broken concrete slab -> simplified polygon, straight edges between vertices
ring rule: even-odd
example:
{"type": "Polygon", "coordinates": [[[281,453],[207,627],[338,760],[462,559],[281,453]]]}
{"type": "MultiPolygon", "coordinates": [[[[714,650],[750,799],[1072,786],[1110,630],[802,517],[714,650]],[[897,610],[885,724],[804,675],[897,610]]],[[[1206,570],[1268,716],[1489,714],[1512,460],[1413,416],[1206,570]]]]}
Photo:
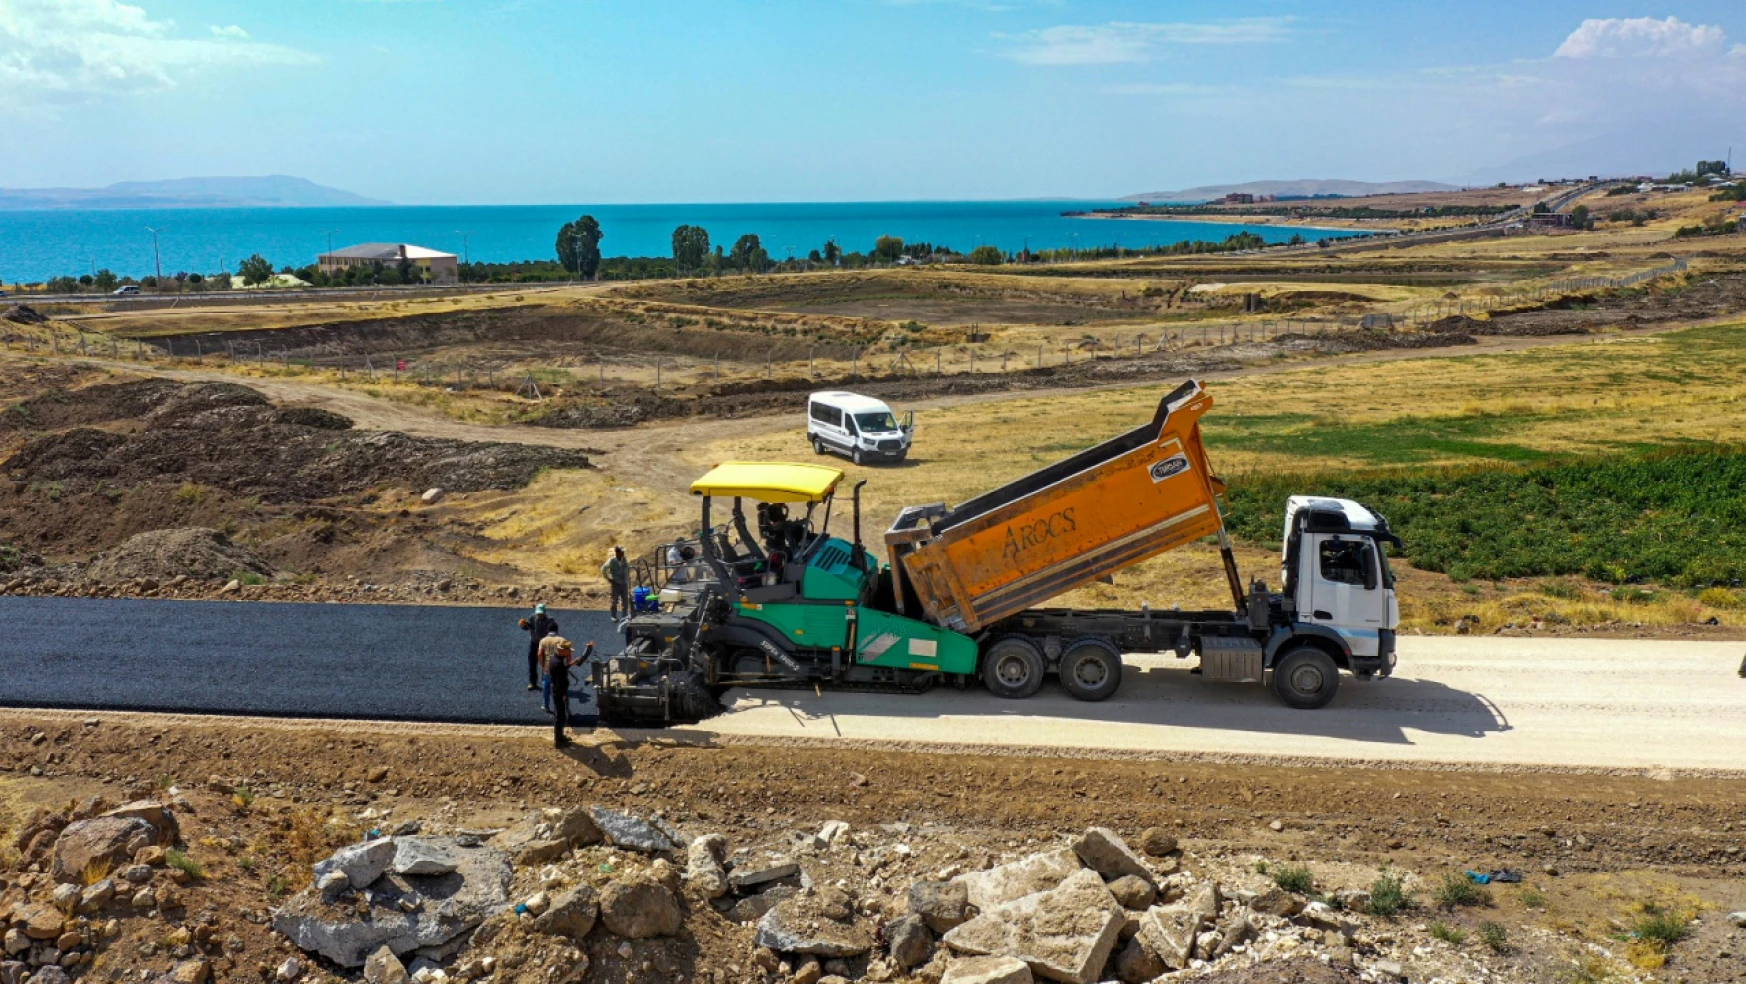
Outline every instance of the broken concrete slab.
{"type": "Polygon", "coordinates": [[[965,886],[969,903],[985,911],[1022,897],[1054,888],[1075,872],[1083,869],[1076,854],[1068,847],[1036,854],[982,871],[963,874],[953,880],[965,886]]]}
{"type": "Polygon", "coordinates": [[[945,934],[942,941],[959,953],[987,956],[1009,956],[1024,961],[1036,976],[1069,984],[1087,984],[1098,979],[1117,942],[1126,916],[1097,873],[1080,868],[1049,890],[1028,895],[988,910],[945,934]]]}
{"type": "Polygon", "coordinates": [[[679,846],[668,833],[651,823],[629,814],[597,806],[590,809],[590,817],[603,835],[606,841],[613,846],[645,853],[660,853],[678,850],[679,846]]]}
{"type": "Polygon", "coordinates": [[[1153,883],[1157,878],[1144,862],[1117,833],[1107,828],[1093,826],[1074,839],[1071,846],[1076,855],[1090,868],[1109,878],[1133,875],[1153,883]]]}

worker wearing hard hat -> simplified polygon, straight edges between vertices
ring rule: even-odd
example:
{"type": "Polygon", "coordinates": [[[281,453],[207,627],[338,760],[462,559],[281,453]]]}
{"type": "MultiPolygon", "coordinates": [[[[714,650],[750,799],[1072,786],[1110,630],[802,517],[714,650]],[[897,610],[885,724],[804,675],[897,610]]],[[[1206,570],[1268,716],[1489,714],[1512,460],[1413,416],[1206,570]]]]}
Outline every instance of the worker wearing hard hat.
{"type": "Polygon", "coordinates": [[[557,749],[572,744],[567,734],[569,720],[569,680],[571,668],[591,658],[595,643],[589,642],[580,658],[575,655],[572,644],[565,638],[553,636],[543,641],[540,646],[545,662],[546,675],[550,686],[551,709],[553,714],[554,745],[557,749]]]}
{"type": "Polygon", "coordinates": [[[530,634],[527,652],[528,691],[539,690],[542,670],[539,648],[541,640],[559,631],[558,622],[547,614],[545,603],[540,603],[535,606],[532,616],[519,619],[519,627],[530,634]]]}

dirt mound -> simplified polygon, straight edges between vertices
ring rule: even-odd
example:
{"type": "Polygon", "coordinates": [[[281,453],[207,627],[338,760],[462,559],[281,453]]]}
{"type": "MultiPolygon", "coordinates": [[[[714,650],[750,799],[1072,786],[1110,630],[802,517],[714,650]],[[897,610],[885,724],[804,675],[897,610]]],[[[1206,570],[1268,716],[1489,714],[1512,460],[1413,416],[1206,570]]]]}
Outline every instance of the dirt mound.
{"type": "Polygon", "coordinates": [[[0,411],[0,431],[46,431],[139,418],[159,407],[184,387],[172,380],[152,378],[120,383],[99,384],[75,390],[57,387],[0,411]]]}
{"type": "MultiPolygon", "coordinates": [[[[3,466],[17,481],[116,486],[174,483],[215,488],[269,502],[313,501],[388,486],[416,489],[439,487],[458,492],[522,488],[545,468],[589,468],[588,455],[579,451],[503,443],[479,443],[415,437],[393,432],[352,432],[350,419],[321,410],[275,408],[257,391],[233,384],[169,384],[167,389],[140,387],[99,403],[110,409],[125,403],[144,426],[132,433],[117,433],[81,426],[27,443],[3,466]]],[[[103,410],[65,411],[64,415],[101,423],[103,410]]]]}
{"type": "Polygon", "coordinates": [[[95,557],[86,571],[88,577],[99,580],[113,581],[143,578],[172,578],[180,575],[207,580],[233,577],[245,573],[266,576],[273,574],[272,568],[248,551],[232,542],[221,532],[203,527],[159,530],[137,534],[118,546],[95,557]]]}
{"type": "Polygon", "coordinates": [[[50,319],[26,305],[19,304],[8,307],[4,314],[0,316],[7,320],[15,323],[32,325],[45,323],[50,319]]]}
{"type": "Polygon", "coordinates": [[[1475,334],[1482,333],[1486,323],[1464,315],[1451,315],[1432,322],[1425,326],[1423,330],[1427,332],[1442,334],[1475,334]]]}

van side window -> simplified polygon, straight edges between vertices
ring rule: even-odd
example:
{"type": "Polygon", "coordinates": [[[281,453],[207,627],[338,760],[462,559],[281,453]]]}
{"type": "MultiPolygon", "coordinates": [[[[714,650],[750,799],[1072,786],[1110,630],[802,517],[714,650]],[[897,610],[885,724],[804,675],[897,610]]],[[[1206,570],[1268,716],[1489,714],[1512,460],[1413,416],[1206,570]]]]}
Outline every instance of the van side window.
{"type": "Polygon", "coordinates": [[[1332,582],[1363,587],[1366,583],[1364,544],[1359,540],[1322,541],[1319,552],[1319,571],[1322,578],[1332,582]]]}
{"type": "Polygon", "coordinates": [[[826,421],[834,426],[842,427],[843,413],[839,408],[829,406],[826,410],[826,421]]]}
{"type": "Polygon", "coordinates": [[[811,403],[809,406],[809,415],[813,420],[823,422],[826,418],[827,410],[824,405],[817,403],[811,403]]]}

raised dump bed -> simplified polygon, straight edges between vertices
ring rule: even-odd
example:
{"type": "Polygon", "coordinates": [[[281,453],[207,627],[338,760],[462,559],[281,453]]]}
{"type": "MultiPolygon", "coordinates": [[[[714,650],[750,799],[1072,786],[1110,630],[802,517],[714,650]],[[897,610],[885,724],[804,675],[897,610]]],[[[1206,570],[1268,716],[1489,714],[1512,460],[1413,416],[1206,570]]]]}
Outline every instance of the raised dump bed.
{"type": "MultiPolygon", "coordinates": [[[[939,503],[905,508],[886,536],[899,612],[924,614],[938,625],[971,634],[995,622],[1139,562],[1223,530],[1214,495],[1224,487],[1209,471],[1199,429],[1199,419],[1214,403],[1197,382],[1189,381],[1162,399],[1152,422],[951,508],[939,503]]],[[[1232,569],[1233,593],[1243,593],[1232,569]]]]}

